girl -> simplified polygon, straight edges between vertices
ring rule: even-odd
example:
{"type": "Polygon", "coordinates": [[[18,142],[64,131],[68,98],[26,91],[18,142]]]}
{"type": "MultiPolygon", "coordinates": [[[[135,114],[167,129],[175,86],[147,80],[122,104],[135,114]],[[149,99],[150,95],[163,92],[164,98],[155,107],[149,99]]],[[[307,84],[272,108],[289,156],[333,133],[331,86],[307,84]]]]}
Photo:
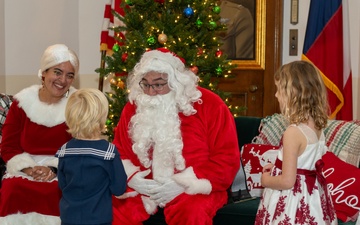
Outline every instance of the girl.
{"type": "Polygon", "coordinates": [[[328,108],[327,93],[324,84],[320,75],[316,68],[310,63],[303,61],[296,61],[288,64],[283,65],[275,75],[275,82],[277,91],[275,95],[279,102],[281,112],[288,120],[290,125],[283,134],[280,150],[275,163],[264,166],[261,179],[261,183],[265,188],[258,210],[255,224],[337,224],[335,212],[322,172],[323,163],[321,159],[327,150],[323,130],[327,123],[328,115],[328,108]]]}

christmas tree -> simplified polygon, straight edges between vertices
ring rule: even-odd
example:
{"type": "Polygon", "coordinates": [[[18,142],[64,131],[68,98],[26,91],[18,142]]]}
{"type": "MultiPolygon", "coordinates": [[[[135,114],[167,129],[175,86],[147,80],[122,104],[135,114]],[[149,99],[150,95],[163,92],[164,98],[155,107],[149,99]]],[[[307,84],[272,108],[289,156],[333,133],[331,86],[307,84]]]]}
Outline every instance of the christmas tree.
{"type": "MultiPolygon", "coordinates": [[[[166,48],[185,59],[187,65],[193,72],[199,76],[199,85],[217,93],[226,103],[230,93],[223,92],[217,89],[217,79],[221,77],[229,77],[233,67],[230,62],[219,48],[221,44],[219,37],[220,32],[225,32],[226,28],[220,21],[220,8],[217,1],[213,0],[126,0],[120,4],[125,12],[125,16],[121,16],[115,11],[112,12],[124,23],[124,26],[113,27],[115,34],[118,34],[116,39],[117,43],[112,47],[113,53],[109,56],[105,56],[106,67],[97,69],[100,76],[110,79],[110,83],[112,92],[106,93],[109,101],[109,112],[106,134],[111,142],[113,138],[113,130],[119,120],[123,108],[127,101],[126,94],[126,80],[128,72],[131,71],[144,52],[151,49],[166,48]],[[125,38],[121,34],[125,34],[125,38]]],[[[241,108],[229,106],[235,115],[237,110],[241,110],[241,108]]]]}

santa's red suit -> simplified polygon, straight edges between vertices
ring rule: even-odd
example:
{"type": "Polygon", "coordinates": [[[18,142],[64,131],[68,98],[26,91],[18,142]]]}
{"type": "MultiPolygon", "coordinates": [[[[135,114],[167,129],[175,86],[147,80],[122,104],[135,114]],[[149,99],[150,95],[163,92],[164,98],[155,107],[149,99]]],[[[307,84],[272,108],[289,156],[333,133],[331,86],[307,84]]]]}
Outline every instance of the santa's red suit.
{"type": "MultiPolygon", "coordinates": [[[[212,220],[217,210],[223,206],[227,201],[227,189],[231,184],[235,175],[239,168],[240,159],[235,125],[233,116],[220,97],[207,89],[199,88],[202,94],[201,101],[194,103],[194,108],[197,112],[193,115],[187,116],[179,112],[179,116],[181,123],[180,127],[183,144],[182,155],[185,161],[185,169],[180,171],[175,169],[172,178],[179,184],[185,188],[185,193],[181,194],[164,206],[164,212],[167,224],[184,224],[189,225],[212,224],[212,220]]],[[[129,103],[124,108],[118,125],[115,131],[114,143],[118,147],[129,181],[134,173],[138,171],[143,171],[147,169],[140,162],[132,147],[133,142],[129,136],[129,129],[130,121],[136,111],[136,105],[129,103]]],[[[130,195],[124,199],[114,199],[113,205],[114,213],[114,225],[123,225],[127,224],[136,225],[149,218],[150,214],[155,213],[156,209],[152,211],[144,200],[144,196],[139,194],[134,197],[130,195]]],[[[153,163],[150,167],[152,171],[168,170],[170,168],[154,168],[165,166],[153,163]]],[[[153,162],[157,160],[153,158],[156,154],[154,149],[150,149],[149,156],[153,162]]],[[[147,177],[153,177],[152,173],[147,177]]],[[[168,163],[168,165],[173,165],[173,163],[168,163]]]]}
{"type": "MultiPolygon", "coordinates": [[[[54,156],[59,147],[72,138],[67,131],[67,127],[65,123],[65,106],[68,99],[64,97],[59,103],[50,105],[40,101],[38,93],[41,85],[35,85],[23,90],[14,96],[14,101],[11,106],[6,119],[3,129],[3,136],[1,150],[1,156],[7,164],[7,171],[2,182],[2,186],[0,190],[0,216],[3,217],[19,213],[23,214],[33,212],[40,214],[59,217],[59,201],[62,193],[58,187],[57,179],[47,182],[34,181],[31,177],[21,172],[22,169],[38,165],[51,166],[57,167],[57,160],[54,156]]],[[[70,88],[70,94],[74,92],[75,88],[70,88]]]]}

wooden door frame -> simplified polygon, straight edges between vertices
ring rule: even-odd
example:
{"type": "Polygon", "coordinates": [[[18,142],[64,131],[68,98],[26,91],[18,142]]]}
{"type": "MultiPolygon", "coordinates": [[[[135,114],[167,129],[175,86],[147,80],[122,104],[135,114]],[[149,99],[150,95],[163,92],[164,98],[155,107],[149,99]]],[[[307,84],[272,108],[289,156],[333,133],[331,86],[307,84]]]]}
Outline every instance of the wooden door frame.
{"type": "Polygon", "coordinates": [[[264,83],[264,99],[266,99],[263,103],[263,116],[271,115],[279,111],[278,101],[275,96],[276,91],[276,87],[274,83],[274,74],[281,65],[282,59],[282,32],[283,10],[283,0],[273,0],[271,1],[267,1],[266,14],[266,27],[273,27],[273,29],[267,29],[266,34],[266,47],[265,60],[264,83]]]}

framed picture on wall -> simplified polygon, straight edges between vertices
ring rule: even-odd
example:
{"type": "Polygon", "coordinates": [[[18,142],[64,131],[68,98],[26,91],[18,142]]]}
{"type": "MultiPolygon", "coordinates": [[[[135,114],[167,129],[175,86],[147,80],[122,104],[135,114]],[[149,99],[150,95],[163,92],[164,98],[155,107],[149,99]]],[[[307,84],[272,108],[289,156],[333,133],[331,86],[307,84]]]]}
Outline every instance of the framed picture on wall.
{"type": "Polygon", "coordinates": [[[238,69],[265,69],[265,40],[266,0],[221,0],[220,4],[221,10],[220,17],[221,15],[221,23],[226,24],[227,30],[219,37],[223,43],[220,49],[231,59],[238,69]]]}

